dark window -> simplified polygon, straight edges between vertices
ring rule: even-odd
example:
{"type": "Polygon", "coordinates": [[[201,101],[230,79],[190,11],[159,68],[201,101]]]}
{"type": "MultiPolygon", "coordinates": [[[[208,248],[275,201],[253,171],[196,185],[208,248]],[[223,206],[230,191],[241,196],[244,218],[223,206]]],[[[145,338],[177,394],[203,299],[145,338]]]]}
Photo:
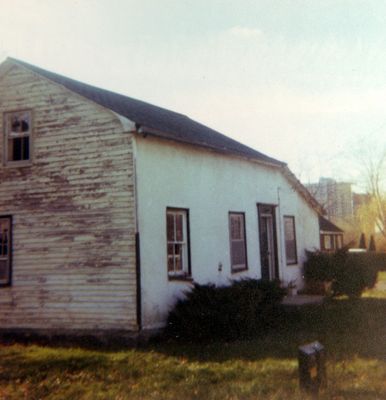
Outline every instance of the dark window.
{"type": "Polygon", "coordinates": [[[5,113],[5,147],[6,151],[5,156],[6,163],[25,161],[30,161],[31,133],[32,133],[31,120],[31,111],[22,111],[20,112],[15,112],[5,113]]]}
{"type": "Polygon", "coordinates": [[[188,276],[190,275],[189,254],[188,218],[188,211],[184,209],[167,209],[166,217],[167,233],[167,268],[169,277],[175,277],[188,276]]]}
{"type": "Polygon", "coordinates": [[[11,275],[11,251],[12,253],[11,244],[11,217],[0,217],[0,285],[7,285],[10,283],[11,275]]]}
{"type": "Polygon", "coordinates": [[[244,213],[236,212],[230,212],[229,215],[229,222],[230,242],[231,264],[231,268],[232,272],[247,269],[247,256],[246,245],[245,222],[245,217],[244,213]]]}
{"type": "Polygon", "coordinates": [[[285,216],[284,219],[285,246],[286,252],[286,259],[287,265],[297,264],[297,252],[295,222],[295,218],[292,216],[285,216]]]}

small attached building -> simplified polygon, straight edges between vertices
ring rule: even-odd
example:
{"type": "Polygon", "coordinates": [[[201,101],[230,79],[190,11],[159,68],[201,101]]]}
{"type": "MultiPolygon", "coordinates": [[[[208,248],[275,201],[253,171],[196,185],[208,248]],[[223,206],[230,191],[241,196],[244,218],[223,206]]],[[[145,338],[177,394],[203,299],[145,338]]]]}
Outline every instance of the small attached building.
{"type": "Polygon", "coordinates": [[[161,327],[174,303],[194,282],[226,285],[230,279],[251,278],[280,279],[284,284],[295,280],[302,287],[302,266],[306,249],[319,248],[318,204],[290,171],[286,164],[250,148],[180,114],[64,77],[14,59],[7,59],[0,67],[0,116],[2,129],[0,145],[0,322],[2,329],[45,330],[52,332],[134,332],[161,327]]]}
{"type": "Polygon", "coordinates": [[[320,247],[322,251],[331,252],[342,248],[344,243],[343,239],[344,231],[330,221],[324,217],[320,215],[319,217],[320,237],[320,247]]]}

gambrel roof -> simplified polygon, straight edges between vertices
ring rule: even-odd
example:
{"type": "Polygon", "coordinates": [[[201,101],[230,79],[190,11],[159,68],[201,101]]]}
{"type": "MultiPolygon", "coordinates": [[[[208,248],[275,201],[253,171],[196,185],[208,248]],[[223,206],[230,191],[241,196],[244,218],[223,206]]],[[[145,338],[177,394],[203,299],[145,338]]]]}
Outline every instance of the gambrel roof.
{"type": "Polygon", "coordinates": [[[202,147],[210,150],[239,156],[280,169],[285,177],[307,202],[314,209],[319,213],[324,212],[320,205],[289,169],[286,163],[268,156],[191,119],[185,115],[162,108],[140,100],[135,99],[87,84],[43,69],[25,62],[10,57],[5,62],[20,66],[69,90],[126,118],[134,123],[138,131],[157,137],[202,147]]]}

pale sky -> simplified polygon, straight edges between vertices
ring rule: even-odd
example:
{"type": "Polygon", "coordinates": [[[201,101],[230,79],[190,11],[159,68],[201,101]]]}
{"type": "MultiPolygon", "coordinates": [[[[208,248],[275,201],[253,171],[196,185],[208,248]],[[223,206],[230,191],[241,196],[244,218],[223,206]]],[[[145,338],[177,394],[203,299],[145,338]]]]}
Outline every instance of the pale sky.
{"type": "Polygon", "coordinates": [[[336,0],[134,0],[0,0],[0,61],[10,56],[67,76],[183,113],[264,153],[286,162],[303,182],[315,181],[320,175],[355,181],[357,177],[352,168],[359,147],[366,142],[375,142],[377,150],[386,148],[386,1],[336,0]]]}

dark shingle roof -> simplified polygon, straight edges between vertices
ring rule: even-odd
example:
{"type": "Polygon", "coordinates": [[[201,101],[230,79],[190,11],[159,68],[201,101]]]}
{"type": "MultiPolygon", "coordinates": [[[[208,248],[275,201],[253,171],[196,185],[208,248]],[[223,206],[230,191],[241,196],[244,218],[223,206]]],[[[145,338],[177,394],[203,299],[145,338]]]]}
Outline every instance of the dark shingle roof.
{"type": "Polygon", "coordinates": [[[263,162],[279,166],[285,166],[286,164],[263,154],[197,122],[184,115],[138,100],[119,94],[83,83],[57,74],[40,68],[22,61],[10,58],[11,61],[24,67],[52,81],[57,83],[78,94],[127,118],[142,127],[143,131],[153,135],[177,141],[208,148],[215,150],[234,154],[254,159],[263,162]]]}
{"type": "Polygon", "coordinates": [[[320,231],[331,232],[342,233],[345,232],[330,221],[323,217],[324,216],[319,215],[319,225],[320,231]]]}

